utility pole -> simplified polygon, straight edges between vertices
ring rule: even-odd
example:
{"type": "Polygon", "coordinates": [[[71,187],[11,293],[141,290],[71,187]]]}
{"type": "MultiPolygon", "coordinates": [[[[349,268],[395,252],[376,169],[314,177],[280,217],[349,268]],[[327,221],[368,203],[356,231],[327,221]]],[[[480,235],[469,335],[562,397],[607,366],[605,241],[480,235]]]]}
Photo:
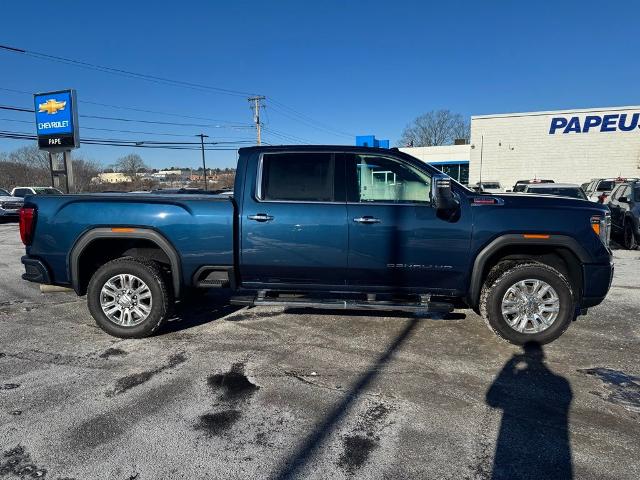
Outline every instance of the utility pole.
{"type": "Polygon", "coordinates": [[[260,110],[261,106],[262,108],[261,102],[267,98],[264,96],[254,96],[254,97],[247,98],[251,105],[251,109],[253,110],[254,114],[254,122],[256,126],[257,140],[257,145],[261,145],[261,133],[260,110]]]}
{"type": "Polygon", "coordinates": [[[209,138],[207,137],[209,136],[202,133],[197,135],[196,136],[200,137],[201,141],[202,165],[203,164],[204,186],[205,191],[209,190],[208,189],[207,178],[206,166],[205,157],[204,142],[204,138],[209,138]]]}

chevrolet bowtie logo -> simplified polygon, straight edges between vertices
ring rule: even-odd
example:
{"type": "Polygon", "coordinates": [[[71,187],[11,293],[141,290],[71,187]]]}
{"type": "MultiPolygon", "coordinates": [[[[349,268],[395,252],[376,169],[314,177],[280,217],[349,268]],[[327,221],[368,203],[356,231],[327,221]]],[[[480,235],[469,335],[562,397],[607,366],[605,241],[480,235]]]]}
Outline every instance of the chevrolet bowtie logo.
{"type": "Polygon", "coordinates": [[[67,102],[65,101],[57,101],[54,99],[50,99],[43,103],[39,103],[39,112],[42,113],[54,114],[61,110],[64,110],[67,102]]]}

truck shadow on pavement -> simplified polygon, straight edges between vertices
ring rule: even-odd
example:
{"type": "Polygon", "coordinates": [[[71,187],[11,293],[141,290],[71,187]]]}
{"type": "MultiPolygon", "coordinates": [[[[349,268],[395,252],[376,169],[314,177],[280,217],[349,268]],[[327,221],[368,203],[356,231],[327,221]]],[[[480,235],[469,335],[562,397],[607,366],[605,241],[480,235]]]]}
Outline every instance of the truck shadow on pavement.
{"type": "Polygon", "coordinates": [[[503,411],[501,424],[495,450],[491,479],[546,479],[565,480],[574,478],[568,427],[568,414],[573,396],[570,384],[567,379],[552,372],[546,365],[544,361],[545,356],[542,348],[538,343],[530,342],[525,345],[522,353],[515,354],[506,363],[486,393],[486,402],[489,406],[503,411]]]}
{"type": "Polygon", "coordinates": [[[238,306],[234,306],[229,303],[230,295],[225,292],[204,292],[201,294],[185,298],[175,306],[173,315],[157,334],[161,335],[173,333],[192,328],[201,325],[219,320],[238,311],[244,307],[238,306]]]}

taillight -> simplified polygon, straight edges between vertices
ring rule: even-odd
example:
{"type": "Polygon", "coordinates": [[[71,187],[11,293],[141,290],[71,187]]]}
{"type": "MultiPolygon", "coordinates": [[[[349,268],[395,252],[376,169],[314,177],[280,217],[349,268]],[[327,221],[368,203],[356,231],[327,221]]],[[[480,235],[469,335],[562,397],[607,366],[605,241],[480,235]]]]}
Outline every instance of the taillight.
{"type": "Polygon", "coordinates": [[[24,245],[27,246],[31,244],[35,225],[36,209],[32,207],[22,207],[19,212],[19,226],[21,239],[24,245]]]}

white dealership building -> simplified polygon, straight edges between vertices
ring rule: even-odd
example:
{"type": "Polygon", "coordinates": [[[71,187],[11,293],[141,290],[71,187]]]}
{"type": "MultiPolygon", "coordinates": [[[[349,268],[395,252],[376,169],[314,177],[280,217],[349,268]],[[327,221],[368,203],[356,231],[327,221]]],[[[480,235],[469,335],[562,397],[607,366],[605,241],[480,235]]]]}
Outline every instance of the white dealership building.
{"type": "Polygon", "coordinates": [[[538,178],[580,184],[599,177],[640,177],[640,106],[597,108],[472,116],[469,173],[469,184],[472,185],[479,181],[499,181],[505,189],[511,189],[517,180],[538,178]]]}

